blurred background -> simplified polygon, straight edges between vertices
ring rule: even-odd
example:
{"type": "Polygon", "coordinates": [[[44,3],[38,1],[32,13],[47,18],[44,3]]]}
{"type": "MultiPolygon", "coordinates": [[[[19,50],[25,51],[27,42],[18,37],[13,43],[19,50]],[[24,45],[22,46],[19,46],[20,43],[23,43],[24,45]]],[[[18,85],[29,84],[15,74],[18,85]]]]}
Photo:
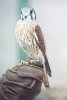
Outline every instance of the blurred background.
{"type": "Polygon", "coordinates": [[[52,78],[49,78],[50,85],[51,89],[49,93],[49,96],[46,92],[44,86],[42,87],[42,91],[39,97],[38,96],[38,100],[67,100],[67,65],[67,53],[66,55],[67,49],[67,0],[0,0],[0,76],[9,68],[11,68],[21,60],[19,59],[23,59],[25,60],[27,56],[19,47],[16,41],[15,34],[15,28],[17,20],[19,20],[20,16],[20,9],[25,6],[31,6],[35,9],[37,16],[37,20],[44,34],[45,39],[46,43],[47,54],[52,71],[52,78]]]}

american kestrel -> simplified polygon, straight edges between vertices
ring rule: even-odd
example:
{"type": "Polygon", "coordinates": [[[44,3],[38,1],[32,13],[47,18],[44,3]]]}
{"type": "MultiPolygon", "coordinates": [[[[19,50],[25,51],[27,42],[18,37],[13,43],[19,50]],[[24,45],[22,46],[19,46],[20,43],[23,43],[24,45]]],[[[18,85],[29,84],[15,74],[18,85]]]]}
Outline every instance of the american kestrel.
{"type": "Polygon", "coordinates": [[[16,37],[19,44],[22,49],[26,52],[27,52],[28,55],[30,59],[37,61],[35,60],[37,60],[42,62],[45,66],[46,71],[50,77],[51,75],[51,71],[48,60],[46,55],[46,51],[44,37],[40,27],[37,22],[36,19],[36,14],[33,8],[29,7],[25,7],[21,9],[21,17],[19,21],[17,23],[15,31],[16,37]]]}

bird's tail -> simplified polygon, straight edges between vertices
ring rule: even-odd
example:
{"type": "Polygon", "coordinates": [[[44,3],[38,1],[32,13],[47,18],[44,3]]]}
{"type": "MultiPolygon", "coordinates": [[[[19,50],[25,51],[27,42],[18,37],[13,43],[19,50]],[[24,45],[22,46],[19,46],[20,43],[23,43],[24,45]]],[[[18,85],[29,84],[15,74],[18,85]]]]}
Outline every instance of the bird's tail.
{"type": "Polygon", "coordinates": [[[50,89],[48,78],[47,72],[45,70],[44,72],[44,79],[43,83],[44,81],[44,86],[48,89],[50,89]]]}
{"type": "Polygon", "coordinates": [[[44,82],[45,87],[48,89],[50,89],[50,87],[49,82],[44,82]]]}
{"type": "Polygon", "coordinates": [[[45,61],[45,67],[47,72],[50,77],[52,76],[51,73],[51,71],[49,63],[46,55],[44,55],[45,61]]]}

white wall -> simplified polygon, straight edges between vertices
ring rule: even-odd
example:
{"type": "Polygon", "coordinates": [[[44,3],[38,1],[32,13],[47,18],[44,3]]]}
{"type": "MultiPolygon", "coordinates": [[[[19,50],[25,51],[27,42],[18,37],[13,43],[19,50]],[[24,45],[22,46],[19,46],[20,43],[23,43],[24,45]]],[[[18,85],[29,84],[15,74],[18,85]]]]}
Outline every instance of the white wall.
{"type": "Polygon", "coordinates": [[[15,43],[14,30],[15,26],[16,22],[15,24],[16,18],[16,1],[18,0],[0,0],[0,75],[2,75],[5,71],[6,69],[11,68],[14,64],[15,66],[16,60],[15,62],[16,58],[16,51],[15,53],[16,50],[15,43]]]}
{"type": "Polygon", "coordinates": [[[50,85],[53,86],[57,85],[64,86],[64,87],[67,86],[67,0],[30,0],[30,4],[36,11],[37,15],[37,19],[42,29],[45,36],[46,45],[47,51],[47,55],[51,66],[52,72],[52,78],[48,79],[50,80],[50,85]]]}

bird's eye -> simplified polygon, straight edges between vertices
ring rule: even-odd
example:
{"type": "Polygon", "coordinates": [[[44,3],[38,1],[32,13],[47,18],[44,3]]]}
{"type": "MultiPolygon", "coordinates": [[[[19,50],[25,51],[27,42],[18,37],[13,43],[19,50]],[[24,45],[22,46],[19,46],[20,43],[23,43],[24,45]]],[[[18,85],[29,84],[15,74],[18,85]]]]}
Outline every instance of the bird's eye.
{"type": "Polygon", "coordinates": [[[33,10],[33,8],[30,12],[31,19],[33,20],[33,15],[32,17],[33,10]]]}
{"type": "Polygon", "coordinates": [[[33,11],[33,8],[30,12],[31,15],[33,11]]]}

